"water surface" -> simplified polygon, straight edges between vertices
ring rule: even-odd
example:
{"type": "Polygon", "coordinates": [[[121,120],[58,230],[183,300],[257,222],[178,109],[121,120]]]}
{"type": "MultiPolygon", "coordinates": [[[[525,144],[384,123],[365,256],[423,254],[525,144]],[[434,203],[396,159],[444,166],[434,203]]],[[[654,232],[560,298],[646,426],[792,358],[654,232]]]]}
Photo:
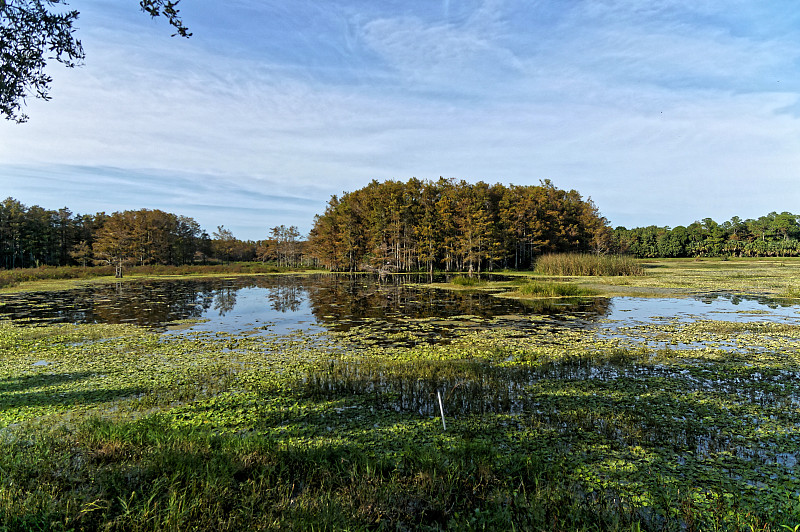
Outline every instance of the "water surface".
{"type": "Polygon", "coordinates": [[[132,281],[57,292],[28,293],[0,296],[0,318],[33,323],[131,323],[163,331],[184,320],[203,320],[180,330],[238,332],[247,331],[283,334],[298,329],[309,332],[358,329],[367,337],[373,335],[377,341],[388,335],[405,333],[417,341],[433,342],[447,340],[452,331],[500,326],[516,328],[523,332],[528,328],[550,326],[592,327],[600,324],[609,329],[662,323],[670,321],[688,322],[706,319],[733,321],[769,321],[800,324],[800,307],[766,299],[713,295],[691,298],[634,298],[628,297],[531,300],[500,298],[484,291],[450,291],[419,285],[429,280],[427,276],[393,275],[383,279],[366,275],[315,274],[202,279],[132,281]]]}

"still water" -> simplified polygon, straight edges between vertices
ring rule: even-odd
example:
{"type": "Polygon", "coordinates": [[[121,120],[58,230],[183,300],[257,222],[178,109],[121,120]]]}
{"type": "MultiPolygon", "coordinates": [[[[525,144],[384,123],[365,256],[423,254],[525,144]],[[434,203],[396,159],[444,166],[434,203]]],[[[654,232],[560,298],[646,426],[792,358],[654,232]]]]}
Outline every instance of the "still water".
{"type": "Polygon", "coordinates": [[[695,298],[596,298],[522,301],[498,297],[482,291],[449,291],[418,285],[429,280],[427,276],[394,275],[382,280],[374,276],[356,275],[316,274],[317,275],[242,277],[226,279],[134,281],[58,292],[15,294],[0,297],[0,318],[33,323],[129,323],[161,330],[173,329],[181,320],[203,320],[178,329],[184,331],[265,332],[281,334],[300,329],[309,332],[370,327],[379,328],[381,334],[408,330],[409,323],[426,323],[417,332],[420,341],[437,341],[448,338],[448,331],[455,329],[509,326],[523,329],[544,324],[586,326],[601,322],[612,327],[644,325],[672,320],[689,321],[712,319],[731,321],[773,321],[800,324],[800,306],[776,303],[772,300],[715,295],[695,298]]]}

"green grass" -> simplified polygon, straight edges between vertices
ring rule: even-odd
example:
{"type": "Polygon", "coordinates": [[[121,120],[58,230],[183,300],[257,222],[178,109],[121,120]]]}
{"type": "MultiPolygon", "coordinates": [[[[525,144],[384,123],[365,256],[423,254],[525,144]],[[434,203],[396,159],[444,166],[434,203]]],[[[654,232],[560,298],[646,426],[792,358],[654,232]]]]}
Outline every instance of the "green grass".
{"type": "Polygon", "coordinates": [[[619,276],[642,275],[644,271],[639,261],[630,257],[614,255],[610,256],[602,255],[574,253],[567,254],[550,254],[544,255],[537,260],[534,269],[535,273],[556,276],[619,276]]]}
{"type": "Polygon", "coordinates": [[[577,297],[594,295],[597,293],[589,289],[583,288],[575,284],[567,283],[544,282],[536,281],[532,281],[519,285],[518,292],[524,296],[545,297],[577,297]]]}
{"type": "MultiPolygon", "coordinates": [[[[63,289],[65,286],[58,281],[99,281],[110,278],[116,283],[120,280],[114,278],[114,268],[109,266],[96,266],[84,268],[75,266],[57,267],[43,266],[38,268],[31,268],[7,270],[0,270],[0,289],[7,292],[15,288],[26,287],[32,290],[63,289]]],[[[227,264],[187,265],[182,266],[154,265],[137,266],[125,268],[123,279],[147,277],[236,275],[252,275],[291,272],[297,270],[256,262],[239,262],[227,264]]]]}
{"type": "Polygon", "coordinates": [[[451,284],[464,287],[471,287],[484,286],[488,284],[488,282],[477,277],[458,275],[453,277],[450,281],[451,284]]]}

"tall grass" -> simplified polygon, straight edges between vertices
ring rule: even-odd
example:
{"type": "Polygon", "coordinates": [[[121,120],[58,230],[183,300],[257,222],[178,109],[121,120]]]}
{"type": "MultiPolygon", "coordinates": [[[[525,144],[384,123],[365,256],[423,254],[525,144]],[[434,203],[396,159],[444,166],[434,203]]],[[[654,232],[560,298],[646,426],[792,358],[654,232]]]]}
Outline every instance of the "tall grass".
{"type": "Polygon", "coordinates": [[[468,287],[475,286],[479,286],[486,285],[487,281],[480,279],[476,277],[470,277],[461,275],[457,275],[450,280],[450,283],[455,285],[468,287]]]}
{"type": "Polygon", "coordinates": [[[534,272],[548,275],[571,276],[616,276],[643,275],[643,267],[631,257],[616,255],[602,255],[571,253],[572,254],[550,254],[544,255],[537,260],[534,268],[534,272]]]}
{"type": "Polygon", "coordinates": [[[520,286],[519,292],[524,295],[546,297],[574,297],[595,295],[594,291],[582,288],[574,284],[564,283],[553,283],[531,282],[520,286]]]}

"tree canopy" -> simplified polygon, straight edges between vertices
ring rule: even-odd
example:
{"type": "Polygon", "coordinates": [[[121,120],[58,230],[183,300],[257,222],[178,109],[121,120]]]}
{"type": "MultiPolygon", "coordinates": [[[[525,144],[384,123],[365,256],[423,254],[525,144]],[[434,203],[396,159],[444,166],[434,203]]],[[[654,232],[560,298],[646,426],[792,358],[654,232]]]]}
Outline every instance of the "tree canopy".
{"type": "Polygon", "coordinates": [[[126,266],[163,265],[179,266],[212,260],[223,261],[263,261],[286,267],[296,267],[304,260],[304,243],[297,227],[280,225],[269,229],[267,238],[257,241],[244,241],[236,238],[231,231],[220,225],[210,237],[193,218],[154,209],[127,210],[113,213],[75,214],[66,207],[52,211],[36,205],[29,207],[10,197],[0,201],[0,269],[8,269],[47,266],[66,266],[111,265],[120,276],[126,266]]]}
{"type": "Polygon", "coordinates": [[[211,240],[194,219],[158,210],[144,209],[118,212],[108,215],[102,212],[92,215],[75,215],[67,207],[57,210],[48,210],[38,206],[27,207],[12,197],[0,202],[0,268],[16,268],[23,267],[104,264],[116,266],[119,275],[123,266],[129,264],[161,264],[180,265],[193,263],[199,255],[201,259],[211,255],[211,240]]]}
{"type": "Polygon", "coordinates": [[[309,239],[308,251],[323,265],[333,270],[360,270],[373,268],[398,270],[433,269],[480,271],[497,267],[527,268],[538,254],[556,251],[605,251],[611,231],[591,200],[584,200],[578,192],[559,190],[548,179],[537,186],[523,186],[465,182],[441,179],[435,182],[412,179],[405,183],[396,181],[374,182],[354,192],[332,197],[325,212],[316,218],[309,239]]]}
{"type": "Polygon", "coordinates": [[[630,229],[619,227],[613,231],[613,245],[616,250],[642,258],[677,257],[743,256],[747,257],[782,256],[800,256],[800,216],[787,212],[773,212],[755,219],[742,220],[738,215],[721,224],[708,217],[687,226],[665,227],[648,226],[630,229]]]}
{"type": "MultiPolygon", "coordinates": [[[[21,123],[29,118],[22,110],[27,96],[48,100],[52,78],[46,71],[47,61],[55,61],[69,67],[73,67],[81,63],[85,56],[81,41],[75,37],[75,24],[79,16],[79,11],[62,9],[68,3],[64,0],[0,0],[0,112],[6,119],[21,123]]],[[[187,37],[191,34],[183,23],[177,6],[181,0],[139,0],[140,9],[154,18],[163,15],[176,31],[175,35],[187,37]]]]}

